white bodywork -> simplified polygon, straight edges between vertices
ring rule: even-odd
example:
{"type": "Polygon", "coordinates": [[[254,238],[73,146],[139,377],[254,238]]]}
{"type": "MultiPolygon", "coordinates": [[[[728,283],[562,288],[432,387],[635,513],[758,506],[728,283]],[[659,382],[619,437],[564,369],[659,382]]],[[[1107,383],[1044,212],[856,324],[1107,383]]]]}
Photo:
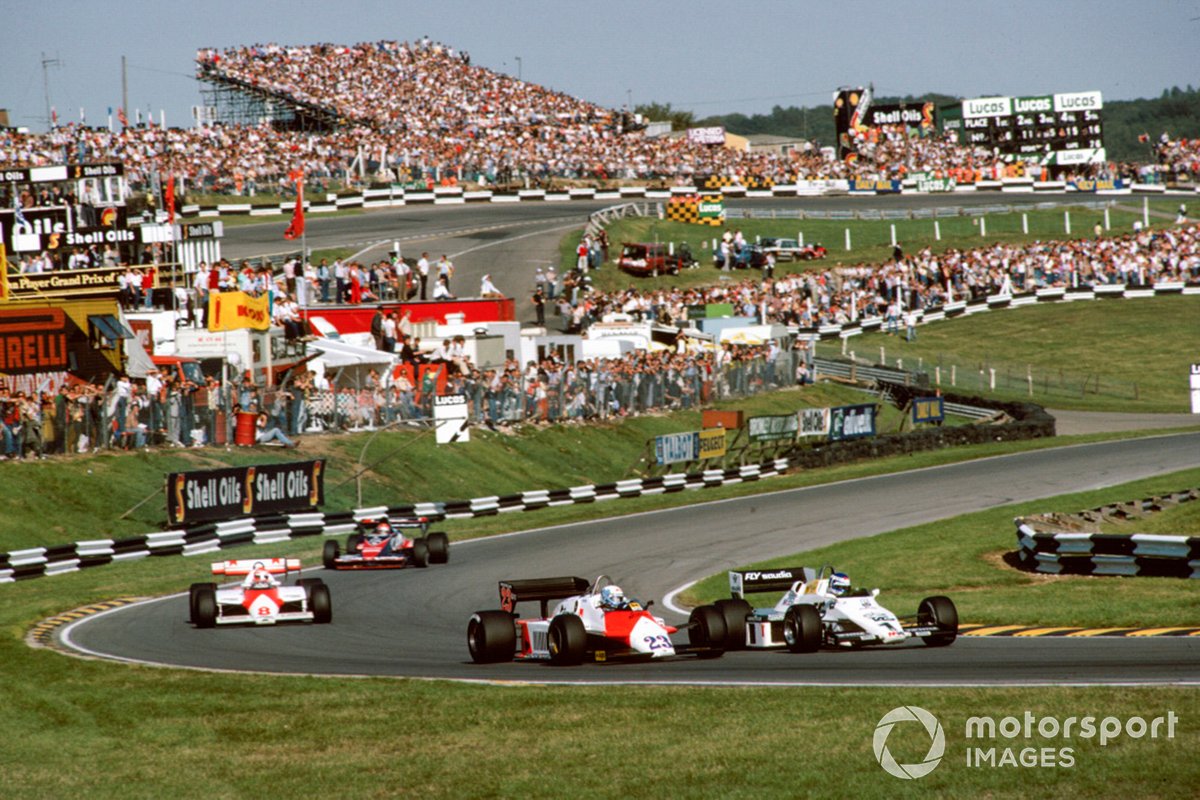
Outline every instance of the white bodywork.
{"type": "Polygon", "coordinates": [[[553,607],[549,616],[545,619],[521,620],[520,624],[526,628],[528,638],[522,656],[533,659],[549,658],[548,631],[553,618],[560,615],[571,615],[580,617],[587,635],[601,637],[613,641],[614,649],[627,647],[633,653],[657,658],[677,655],[669,634],[675,629],[669,629],[663,619],[652,615],[634,600],[627,610],[607,611],[600,606],[600,595],[595,593],[566,598],[553,607]]]}

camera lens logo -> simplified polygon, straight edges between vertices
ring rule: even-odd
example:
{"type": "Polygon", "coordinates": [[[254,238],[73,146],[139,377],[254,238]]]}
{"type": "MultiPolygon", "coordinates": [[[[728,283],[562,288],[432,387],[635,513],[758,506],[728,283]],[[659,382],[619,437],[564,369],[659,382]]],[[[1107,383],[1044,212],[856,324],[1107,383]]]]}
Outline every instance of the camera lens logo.
{"type": "Polygon", "coordinates": [[[927,710],[914,706],[904,706],[892,709],[883,716],[875,729],[873,740],[873,748],[876,759],[884,770],[895,777],[906,780],[921,778],[934,770],[940,762],[945,750],[945,734],[939,721],[927,710]],[[923,726],[931,741],[930,747],[921,763],[903,764],[897,762],[887,747],[887,740],[896,724],[903,722],[917,722],[923,726]]]}

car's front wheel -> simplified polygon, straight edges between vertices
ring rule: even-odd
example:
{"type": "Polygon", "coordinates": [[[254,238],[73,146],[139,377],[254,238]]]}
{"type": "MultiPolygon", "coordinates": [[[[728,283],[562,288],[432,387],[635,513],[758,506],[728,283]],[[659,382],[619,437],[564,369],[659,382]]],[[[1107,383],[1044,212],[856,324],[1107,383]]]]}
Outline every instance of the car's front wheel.
{"type": "Polygon", "coordinates": [[[203,588],[196,591],[195,596],[195,610],[193,621],[198,628],[211,628],[215,626],[217,614],[216,591],[210,588],[203,588]]]}
{"type": "Polygon", "coordinates": [[[572,614],[560,614],[551,621],[548,633],[548,646],[551,664],[558,666],[573,666],[582,663],[586,654],[586,631],[580,618],[572,614]]]}
{"type": "Polygon", "coordinates": [[[428,546],[424,538],[418,538],[413,541],[411,552],[411,559],[414,566],[420,568],[424,568],[428,566],[429,560],[429,551],[428,546]]]}
{"type": "Polygon", "coordinates": [[[336,569],[336,562],[340,555],[340,548],[337,542],[332,540],[325,542],[323,549],[323,566],[327,569],[336,569]]]}
{"type": "Polygon", "coordinates": [[[815,652],[820,648],[822,637],[822,625],[820,615],[812,605],[802,604],[791,606],[786,613],[783,626],[784,640],[789,651],[793,653],[808,653],[815,652]]]}
{"type": "Polygon", "coordinates": [[[950,598],[943,596],[935,596],[924,599],[920,604],[918,610],[918,623],[923,626],[935,626],[939,632],[922,638],[925,644],[932,647],[947,646],[953,643],[957,637],[958,631],[958,616],[955,604],[950,598]]]}

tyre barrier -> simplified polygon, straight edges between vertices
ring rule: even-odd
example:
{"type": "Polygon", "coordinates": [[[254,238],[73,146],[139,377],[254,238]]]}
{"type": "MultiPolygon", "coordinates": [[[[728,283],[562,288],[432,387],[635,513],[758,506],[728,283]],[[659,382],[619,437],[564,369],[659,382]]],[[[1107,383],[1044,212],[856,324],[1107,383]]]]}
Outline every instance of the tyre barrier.
{"type": "Polygon", "coordinates": [[[1016,518],[1019,558],[1024,567],[1046,574],[1170,577],[1200,579],[1200,537],[1151,534],[1104,534],[1094,529],[1103,521],[1135,519],[1185,502],[1200,500],[1200,488],[1135,501],[1108,505],[1070,515],[1040,515],[1016,518]]]}

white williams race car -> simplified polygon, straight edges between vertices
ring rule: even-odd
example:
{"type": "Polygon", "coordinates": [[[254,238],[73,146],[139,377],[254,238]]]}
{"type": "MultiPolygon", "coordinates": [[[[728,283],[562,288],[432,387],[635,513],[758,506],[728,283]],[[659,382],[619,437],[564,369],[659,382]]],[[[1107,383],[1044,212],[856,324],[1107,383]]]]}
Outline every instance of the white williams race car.
{"type": "Polygon", "coordinates": [[[547,661],[555,665],[577,665],[586,660],[601,662],[617,659],[657,659],[690,653],[705,659],[722,655],[721,643],[727,636],[722,616],[710,607],[694,610],[687,626],[689,642],[683,645],[670,639],[679,629],[650,613],[639,601],[629,598],[604,575],[593,582],[577,577],[505,581],[499,582],[501,610],[477,611],[468,624],[468,648],[475,663],[511,661],[547,661]],[[540,617],[520,618],[515,609],[522,602],[540,602],[540,617]]]}
{"type": "Polygon", "coordinates": [[[302,622],[327,623],[331,621],[332,611],[329,589],[320,578],[302,579],[291,585],[283,585],[277,577],[300,572],[300,559],[267,559],[235,560],[212,563],[212,572],[216,575],[245,577],[238,585],[218,588],[215,583],[198,583],[191,586],[189,592],[190,621],[200,628],[210,628],[218,625],[241,624],[267,625],[293,621],[302,622]]]}
{"type": "Polygon", "coordinates": [[[808,567],[793,567],[762,571],[729,571],[732,598],[718,601],[712,607],[724,617],[729,638],[725,642],[726,649],[749,649],[786,648],[795,653],[813,652],[822,647],[857,647],[867,645],[896,645],[915,638],[930,646],[947,646],[955,640],[958,630],[958,615],[954,603],[945,596],[924,598],[914,616],[901,618],[877,602],[878,590],[853,589],[847,576],[826,565],[818,571],[808,567]],[[784,595],[772,608],[752,608],[744,598],[745,594],[784,591],[784,595]]]}

